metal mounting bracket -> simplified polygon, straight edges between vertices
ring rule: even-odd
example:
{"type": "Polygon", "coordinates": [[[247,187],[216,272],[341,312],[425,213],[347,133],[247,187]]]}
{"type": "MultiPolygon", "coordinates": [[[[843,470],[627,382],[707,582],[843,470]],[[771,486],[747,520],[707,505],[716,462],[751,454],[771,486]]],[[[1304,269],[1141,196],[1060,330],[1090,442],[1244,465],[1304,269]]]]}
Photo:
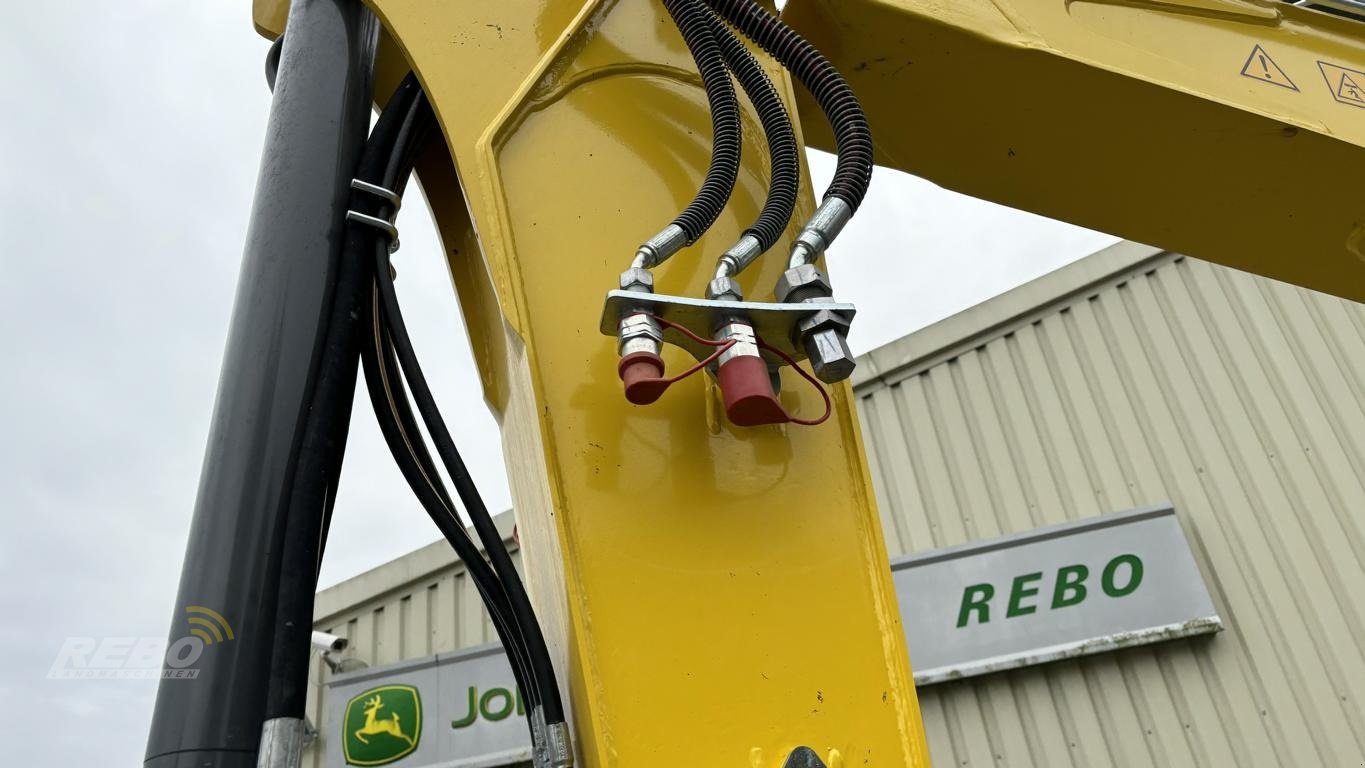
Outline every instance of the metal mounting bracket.
{"type": "MultiPolygon", "coordinates": [[[[737,315],[745,318],[764,341],[799,361],[807,357],[804,348],[798,342],[796,330],[800,321],[822,310],[839,313],[851,320],[857,311],[853,303],[817,302],[785,304],[778,303],[711,300],[619,290],[608,292],[599,328],[602,334],[614,338],[618,335],[620,318],[640,311],[649,313],[681,326],[704,338],[711,338],[718,327],[737,315]]],[[[713,353],[715,348],[699,344],[674,329],[665,327],[663,333],[664,341],[684,349],[699,361],[713,353]]],[[[785,364],[780,358],[765,350],[761,353],[767,362],[777,365],[785,364]]]]}

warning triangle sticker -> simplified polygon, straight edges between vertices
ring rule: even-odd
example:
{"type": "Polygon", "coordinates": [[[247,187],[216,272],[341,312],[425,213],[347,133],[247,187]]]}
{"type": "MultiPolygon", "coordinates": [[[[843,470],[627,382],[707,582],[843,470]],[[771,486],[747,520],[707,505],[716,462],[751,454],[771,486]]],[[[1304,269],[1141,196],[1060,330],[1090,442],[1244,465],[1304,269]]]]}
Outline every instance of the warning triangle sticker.
{"type": "Polygon", "coordinates": [[[1285,72],[1274,61],[1261,45],[1257,44],[1252,50],[1241,71],[1242,75],[1259,81],[1296,91],[1299,90],[1285,72]]]}
{"type": "Polygon", "coordinates": [[[1341,103],[1365,109],[1365,72],[1355,70],[1325,62],[1319,61],[1318,63],[1334,99],[1341,103]]]}
{"type": "Polygon", "coordinates": [[[1348,73],[1343,73],[1337,91],[1336,96],[1340,99],[1349,101],[1361,104],[1365,104],[1365,89],[1354,81],[1348,73]]]}

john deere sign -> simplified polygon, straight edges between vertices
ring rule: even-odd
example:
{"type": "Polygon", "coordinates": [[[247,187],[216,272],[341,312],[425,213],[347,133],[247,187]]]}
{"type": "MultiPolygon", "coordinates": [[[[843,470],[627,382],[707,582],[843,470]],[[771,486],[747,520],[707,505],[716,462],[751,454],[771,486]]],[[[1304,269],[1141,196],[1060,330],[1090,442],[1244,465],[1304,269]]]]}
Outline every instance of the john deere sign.
{"type": "Polygon", "coordinates": [[[1184,636],[1218,631],[1222,627],[1172,507],[1162,506],[1117,513],[905,557],[892,563],[893,575],[917,684],[925,684],[1184,636]]]}
{"type": "Polygon", "coordinates": [[[488,647],[444,654],[333,677],[328,683],[325,718],[320,741],[327,767],[393,765],[397,768],[481,768],[519,763],[531,759],[525,705],[512,681],[511,670],[500,647],[488,647]]]}
{"type": "Polygon", "coordinates": [[[416,688],[408,685],[386,685],[367,690],[351,699],[346,708],[342,741],[346,764],[361,766],[379,766],[394,762],[416,750],[422,727],[422,710],[420,694],[416,688]]]}
{"type": "MultiPolygon", "coordinates": [[[[1173,509],[1163,506],[1118,513],[901,558],[891,565],[917,685],[921,685],[1173,638],[1218,631],[1222,627],[1173,509]]],[[[524,706],[500,648],[491,646],[337,676],[329,682],[327,718],[322,741],[328,768],[396,764],[401,768],[483,768],[527,761],[530,757],[524,706]]]]}

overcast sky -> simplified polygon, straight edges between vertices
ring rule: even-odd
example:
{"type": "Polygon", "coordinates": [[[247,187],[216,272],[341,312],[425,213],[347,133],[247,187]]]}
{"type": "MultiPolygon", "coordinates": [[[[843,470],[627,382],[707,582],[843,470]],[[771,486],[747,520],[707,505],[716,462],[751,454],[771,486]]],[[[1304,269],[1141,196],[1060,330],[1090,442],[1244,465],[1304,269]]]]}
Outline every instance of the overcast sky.
{"type": "MultiPolygon", "coordinates": [[[[261,66],[268,45],[251,30],[248,0],[83,0],[7,4],[0,35],[0,94],[7,114],[0,123],[0,260],[0,315],[5,363],[0,364],[0,523],[0,714],[7,766],[141,765],[154,683],[46,680],[49,667],[66,636],[166,636],[204,447],[269,101],[261,66]]],[[[857,302],[861,311],[852,342],[861,353],[1112,243],[1110,237],[959,196],[905,175],[880,170],[860,215],[843,235],[831,263],[840,298],[857,302]]],[[[326,586],[438,538],[391,463],[361,396],[322,577],[326,586]]],[[[438,398],[451,403],[481,397],[456,306],[428,217],[420,204],[405,207],[399,291],[438,398]]],[[[461,431],[462,448],[493,510],[510,504],[495,422],[482,414],[461,431]]],[[[828,178],[831,162],[814,158],[817,184],[828,178]]]]}

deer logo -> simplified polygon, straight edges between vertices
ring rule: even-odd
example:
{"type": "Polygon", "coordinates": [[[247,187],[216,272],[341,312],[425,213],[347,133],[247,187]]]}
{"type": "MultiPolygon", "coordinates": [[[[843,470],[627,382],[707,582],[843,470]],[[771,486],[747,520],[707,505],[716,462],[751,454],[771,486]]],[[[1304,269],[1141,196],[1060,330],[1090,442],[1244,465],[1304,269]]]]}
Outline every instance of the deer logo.
{"type": "Polygon", "coordinates": [[[376,766],[394,762],[414,751],[417,747],[421,731],[421,711],[420,698],[415,687],[403,685],[390,685],[368,690],[355,697],[347,704],[344,721],[343,748],[347,765],[376,766]]]}
{"type": "Polygon", "coordinates": [[[381,719],[377,717],[377,711],[383,707],[381,695],[376,695],[371,699],[367,700],[364,707],[365,719],[364,725],[354,733],[355,737],[364,743],[370,743],[366,737],[378,734],[388,734],[403,739],[411,746],[415,746],[415,740],[402,732],[401,717],[398,712],[393,712],[389,718],[381,719]]]}

